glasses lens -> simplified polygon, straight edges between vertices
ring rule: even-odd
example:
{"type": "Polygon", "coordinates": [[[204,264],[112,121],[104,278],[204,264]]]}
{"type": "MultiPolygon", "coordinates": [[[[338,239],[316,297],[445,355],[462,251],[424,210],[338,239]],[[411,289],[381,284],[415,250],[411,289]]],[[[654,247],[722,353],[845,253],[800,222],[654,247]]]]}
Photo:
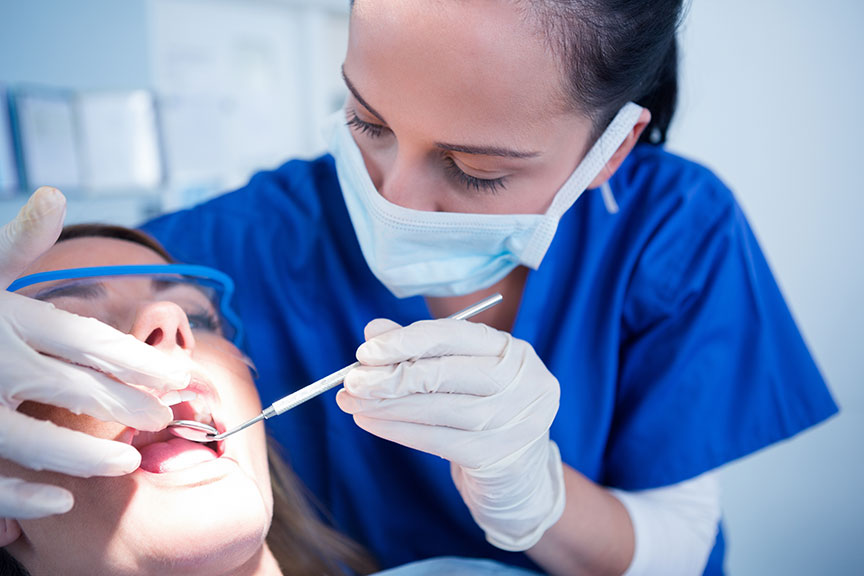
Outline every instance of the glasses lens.
{"type": "Polygon", "coordinates": [[[142,304],[153,302],[173,302],[184,312],[191,328],[195,332],[213,333],[233,341],[237,335],[237,326],[228,318],[233,316],[228,308],[224,285],[216,280],[167,273],[129,276],[98,276],[64,279],[36,283],[18,289],[17,293],[39,300],[50,302],[58,308],[83,316],[95,318],[124,331],[130,328],[129,317],[134,315],[142,304]]]}

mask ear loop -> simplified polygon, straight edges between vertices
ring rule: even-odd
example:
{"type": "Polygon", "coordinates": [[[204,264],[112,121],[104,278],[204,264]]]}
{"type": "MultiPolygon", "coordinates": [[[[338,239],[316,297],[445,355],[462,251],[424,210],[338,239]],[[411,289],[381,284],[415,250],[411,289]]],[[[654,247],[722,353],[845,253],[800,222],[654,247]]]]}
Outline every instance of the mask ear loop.
{"type": "Polygon", "coordinates": [[[601,185],[601,194],[607,211],[611,214],[617,214],[619,211],[619,206],[614,196],[608,180],[601,185]]]}

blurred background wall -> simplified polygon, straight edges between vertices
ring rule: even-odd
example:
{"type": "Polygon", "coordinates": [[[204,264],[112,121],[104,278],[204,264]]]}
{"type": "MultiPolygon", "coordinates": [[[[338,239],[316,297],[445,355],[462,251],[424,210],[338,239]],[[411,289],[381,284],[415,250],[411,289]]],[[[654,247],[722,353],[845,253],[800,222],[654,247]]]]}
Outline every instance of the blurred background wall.
{"type": "Polygon", "coordinates": [[[815,430],[728,467],[723,473],[724,503],[729,542],[728,566],[732,575],[847,575],[864,573],[864,267],[864,186],[860,176],[864,122],[859,111],[864,97],[864,3],[854,0],[827,0],[819,3],[800,0],[693,0],[683,31],[683,96],[670,147],[713,168],[735,192],[753,226],[789,304],[841,408],[841,414],[815,430]]]}
{"type": "MultiPolygon", "coordinates": [[[[70,200],[69,219],[105,217],[130,225],[159,212],[175,209],[242,185],[254,171],[277,166],[290,157],[316,155],[325,149],[319,132],[324,119],[341,105],[345,94],[339,71],[347,40],[348,0],[104,0],[12,2],[0,1],[0,83],[14,102],[16,93],[73,107],[79,162],[85,164],[81,181],[63,188],[70,200]],[[159,185],[107,188],[88,185],[100,177],[87,177],[90,149],[81,128],[81,107],[93,108],[97,96],[124,94],[141,89],[155,97],[162,168],[159,185]]],[[[14,211],[24,201],[2,187],[3,170],[0,166],[0,216],[14,211]]],[[[102,144],[123,138],[102,105],[102,121],[95,125],[115,134],[98,139],[102,144]]],[[[122,146],[114,146],[114,165],[122,161],[122,146]]],[[[50,158],[63,157],[62,150],[51,150],[50,158]]],[[[41,137],[37,118],[32,137],[41,137]]]]}
{"type": "MultiPolygon", "coordinates": [[[[855,0],[826,0],[818,4],[801,0],[693,0],[682,30],[682,98],[668,147],[712,167],[737,193],[801,328],[841,407],[841,414],[820,427],[727,467],[722,474],[730,575],[767,575],[860,574],[864,563],[864,241],[864,191],[858,173],[864,124],[858,106],[864,99],[864,4],[855,0]]],[[[70,194],[69,221],[100,219],[130,224],[242,184],[254,170],[272,167],[291,156],[311,156],[324,150],[319,134],[321,121],[340,105],[344,93],[339,74],[347,27],[347,0],[30,0],[26,2],[0,1],[0,83],[12,88],[35,85],[84,91],[148,90],[158,102],[164,174],[160,185],[144,190],[78,190],[70,194]]],[[[0,222],[10,220],[27,196],[7,191],[0,201],[0,222]]]]}

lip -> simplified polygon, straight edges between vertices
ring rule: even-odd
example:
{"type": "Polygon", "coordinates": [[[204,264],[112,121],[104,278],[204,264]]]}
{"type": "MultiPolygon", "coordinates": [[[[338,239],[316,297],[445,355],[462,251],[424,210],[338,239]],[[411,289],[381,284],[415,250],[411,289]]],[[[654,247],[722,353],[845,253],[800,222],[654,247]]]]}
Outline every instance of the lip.
{"type": "Polygon", "coordinates": [[[139,468],[132,472],[131,476],[144,480],[152,484],[165,487],[178,487],[189,488],[201,486],[217,482],[232,474],[241,470],[239,463],[232,457],[223,455],[213,460],[180,470],[160,473],[155,473],[139,468]]]}
{"type": "MultiPolygon", "coordinates": [[[[177,391],[172,400],[181,400],[170,406],[174,415],[174,419],[200,419],[208,408],[212,424],[220,433],[226,429],[221,417],[221,399],[209,378],[199,373],[194,373],[187,387],[177,391]]],[[[130,444],[141,452],[143,457],[147,453],[150,465],[161,467],[160,453],[169,458],[176,457],[165,453],[166,447],[160,447],[156,452],[145,450],[146,447],[156,444],[169,443],[175,446],[174,454],[182,454],[185,450],[181,448],[181,452],[176,452],[178,437],[167,427],[154,432],[141,431],[127,427],[122,431],[117,440],[130,444]]],[[[154,468],[149,468],[152,472],[139,468],[140,472],[153,476],[176,475],[187,470],[203,468],[213,461],[204,461],[180,470],[156,472],[154,468]]],[[[215,454],[215,460],[219,460],[225,453],[224,440],[202,444],[196,447],[209,447],[215,454]]],[[[206,470],[202,470],[205,476],[209,476],[206,470]]],[[[195,477],[200,478],[200,474],[195,473],[195,477]]]]}
{"type": "Polygon", "coordinates": [[[205,401],[211,409],[211,413],[216,412],[221,408],[221,400],[219,395],[209,378],[199,372],[193,372],[189,385],[181,391],[189,391],[193,392],[205,401]]]}

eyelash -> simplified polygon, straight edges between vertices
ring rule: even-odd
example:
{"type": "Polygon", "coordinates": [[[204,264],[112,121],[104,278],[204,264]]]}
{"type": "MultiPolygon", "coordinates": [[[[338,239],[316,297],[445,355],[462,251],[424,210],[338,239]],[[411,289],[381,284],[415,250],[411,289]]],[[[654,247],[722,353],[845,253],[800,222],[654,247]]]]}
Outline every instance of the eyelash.
{"type": "MultiPolygon", "coordinates": [[[[477,192],[487,192],[491,194],[496,194],[506,188],[505,177],[490,179],[478,178],[464,172],[450,156],[443,157],[447,173],[451,178],[468,189],[477,192]]],[[[373,138],[379,138],[385,135],[390,130],[384,126],[367,122],[360,119],[355,111],[351,111],[346,124],[361,133],[373,138]]]]}
{"type": "Polygon", "coordinates": [[[445,155],[444,160],[447,173],[455,180],[469,189],[473,189],[476,192],[486,192],[492,194],[496,194],[506,187],[505,182],[505,177],[489,179],[478,178],[464,172],[455,162],[451,157],[445,155]]]}
{"type": "Polygon", "coordinates": [[[350,116],[347,121],[347,125],[359,131],[360,133],[365,134],[373,138],[378,138],[384,135],[385,131],[389,131],[389,129],[381,125],[365,122],[358,117],[355,111],[351,111],[350,116]]]}
{"type": "Polygon", "coordinates": [[[202,311],[198,313],[185,312],[191,329],[196,330],[202,330],[218,334],[221,333],[221,324],[218,317],[211,313],[206,311],[202,311]]]}

